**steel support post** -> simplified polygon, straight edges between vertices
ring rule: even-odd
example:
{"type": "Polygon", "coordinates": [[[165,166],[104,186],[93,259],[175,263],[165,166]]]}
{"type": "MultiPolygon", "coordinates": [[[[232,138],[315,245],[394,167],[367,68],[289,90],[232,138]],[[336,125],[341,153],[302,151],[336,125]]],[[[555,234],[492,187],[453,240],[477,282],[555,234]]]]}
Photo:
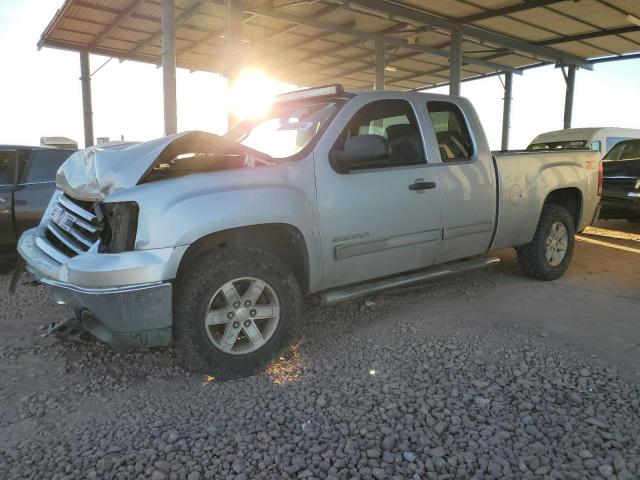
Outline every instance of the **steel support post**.
{"type": "Polygon", "coordinates": [[[502,131],[501,150],[508,150],[509,146],[510,123],[511,113],[512,91],[513,73],[507,72],[505,75],[504,91],[503,108],[502,131]]]}
{"type": "Polygon", "coordinates": [[[449,66],[450,70],[450,95],[455,96],[460,96],[461,82],[462,62],[463,34],[458,31],[454,31],[451,33],[450,56],[449,66]]]}
{"type": "Polygon", "coordinates": [[[375,72],[375,77],[374,90],[382,91],[385,87],[385,52],[385,44],[384,40],[376,40],[375,44],[376,44],[375,72]]]}
{"type": "Polygon", "coordinates": [[[93,118],[92,105],[91,79],[89,53],[85,51],[80,52],[81,76],[80,78],[81,82],[84,131],[85,143],[85,148],[95,145],[94,144],[93,118]]]}
{"type": "Polygon", "coordinates": [[[176,57],[175,34],[175,17],[174,0],[162,0],[162,16],[161,20],[162,42],[163,93],[164,107],[164,122],[165,136],[177,133],[177,110],[176,87],[176,57]]]}
{"type": "Polygon", "coordinates": [[[574,93],[576,70],[576,66],[572,65],[568,66],[568,71],[565,78],[566,82],[566,90],[564,112],[564,128],[566,129],[571,128],[572,118],[573,105],[574,93]]]}
{"type": "MultiPolygon", "coordinates": [[[[239,0],[225,0],[224,4],[225,8],[224,58],[224,70],[227,81],[227,92],[229,94],[240,73],[242,66],[241,46],[242,12],[239,0]]],[[[231,128],[238,120],[233,113],[231,106],[229,104],[228,115],[228,128],[231,128]]]]}

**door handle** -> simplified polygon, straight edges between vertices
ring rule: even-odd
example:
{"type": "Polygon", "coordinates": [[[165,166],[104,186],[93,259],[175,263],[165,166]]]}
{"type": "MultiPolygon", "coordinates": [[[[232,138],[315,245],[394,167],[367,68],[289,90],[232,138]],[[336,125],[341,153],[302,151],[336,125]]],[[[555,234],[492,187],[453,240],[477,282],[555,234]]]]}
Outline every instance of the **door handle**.
{"type": "Polygon", "coordinates": [[[429,189],[434,189],[436,186],[436,182],[424,181],[424,179],[416,179],[414,183],[408,186],[409,190],[416,191],[421,191],[429,189]]]}
{"type": "Polygon", "coordinates": [[[5,197],[0,196],[0,204],[5,203],[9,202],[8,201],[8,199],[9,198],[5,197]]]}

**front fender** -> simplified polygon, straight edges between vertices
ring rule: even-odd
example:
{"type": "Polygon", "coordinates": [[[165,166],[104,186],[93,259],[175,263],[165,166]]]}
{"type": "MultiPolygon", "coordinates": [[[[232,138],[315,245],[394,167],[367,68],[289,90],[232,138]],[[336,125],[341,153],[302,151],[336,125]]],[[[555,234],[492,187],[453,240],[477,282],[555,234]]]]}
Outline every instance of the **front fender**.
{"type": "Polygon", "coordinates": [[[140,250],[189,245],[210,234],[236,228],[266,224],[288,224],[300,231],[305,241],[309,255],[310,288],[314,289],[321,281],[321,262],[319,245],[318,212],[315,202],[315,181],[312,162],[302,161],[289,164],[196,174],[139,185],[129,191],[110,196],[106,201],[136,201],[139,206],[139,219],[135,249],[140,250]]]}

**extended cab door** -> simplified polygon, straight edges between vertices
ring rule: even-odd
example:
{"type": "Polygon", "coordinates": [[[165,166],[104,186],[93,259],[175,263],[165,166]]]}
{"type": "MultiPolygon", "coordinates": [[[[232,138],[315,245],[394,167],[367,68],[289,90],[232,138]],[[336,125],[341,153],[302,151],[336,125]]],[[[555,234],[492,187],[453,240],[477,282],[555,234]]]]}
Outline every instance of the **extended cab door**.
{"type": "Polygon", "coordinates": [[[16,171],[17,155],[17,150],[0,150],[0,254],[10,253],[14,251],[17,239],[16,238],[13,220],[13,194],[17,175],[16,171]]]}
{"type": "Polygon", "coordinates": [[[14,196],[14,203],[16,232],[18,236],[28,229],[38,225],[47,206],[55,190],[55,178],[57,170],[73,151],[64,149],[37,149],[30,152],[25,151],[19,152],[19,158],[22,168],[14,196]]]}
{"type": "Polygon", "coordinates": [[[495,172],[491,155],[482,128],[470,103],[463,99],[441,100],[426,101],[426,108],[431,130],[431,138],[441,162],[436,168],[440,179],[439,192],[442,196],[443,212],[443,238],[442,249],[437,259],[438,263],[462,258],[486,252],[491,242],[496,216],[497,205],[495,172]]]}
{"type": "Polygon", "coordinates": [[[316,176],[323,269],[323,288],[329,288],[432,265],[440,244],[442,223],[440,193],[438,187],[437,171],[427,168],[423,137],[424,122],[420,122],[413,106],[407,99],[409,95],[398,93],[378,93],[374,96],[360,95],[348,103],[332,123],[316,150],[316,176]],[[343,152],[351,148],[366,148],[367,144],[384,145],[386,152],[373,158],[366,158],[349,170],[344,170],[334,162],[332,152],[343,152]]]}

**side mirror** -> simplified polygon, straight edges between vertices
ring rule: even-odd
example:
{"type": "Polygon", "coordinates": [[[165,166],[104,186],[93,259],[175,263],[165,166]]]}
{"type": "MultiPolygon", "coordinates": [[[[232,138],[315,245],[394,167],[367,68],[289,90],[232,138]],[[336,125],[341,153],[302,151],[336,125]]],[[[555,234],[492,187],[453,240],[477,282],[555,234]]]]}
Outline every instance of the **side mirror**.
{"type": "Polygon", "coordinates": [[[343,150],[330,152],[330,160],[332,165],[339,173],[347,173],[355,169],[366,167],[371,164],[380,163],[380,160],[387,158],[389,154],[387,140],[379,135],[365,134],[348,138],[346,142],[343,150]]]}

